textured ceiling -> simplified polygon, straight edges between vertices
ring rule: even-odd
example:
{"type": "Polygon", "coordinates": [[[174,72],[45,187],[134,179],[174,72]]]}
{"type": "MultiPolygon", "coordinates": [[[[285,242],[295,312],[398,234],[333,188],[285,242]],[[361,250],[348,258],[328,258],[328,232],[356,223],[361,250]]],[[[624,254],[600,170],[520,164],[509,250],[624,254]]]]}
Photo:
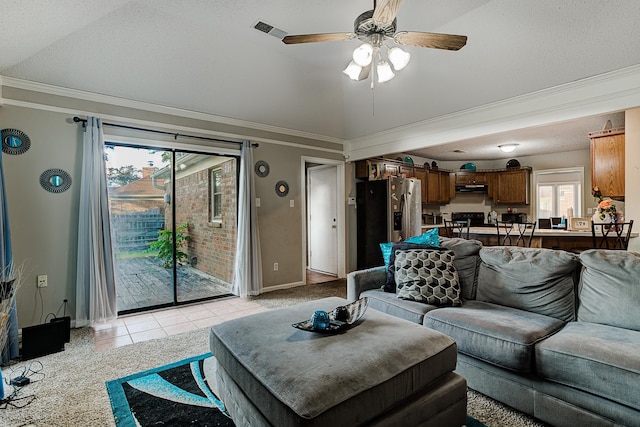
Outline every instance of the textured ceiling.
{"type": "MultiPolygon", "coordinates": [[[[0,75],[196,111],[347,140],[357,138],[571,82],[640,63],[640,39],[637,35],[637,22],[640,17],[640,0],[406,0],[398,15],[398,29],[468,35],[468,44],[458,52],[409,47],[413,60],[395,79],[370,91],[368,82],[352,82],[341,73],[358,41],[285,45],[278,39],[251,28],[260,19],[291,34],[352,31],[355,17],[372,7],[372,0],[215,0],[55,0],[0,0],[0,75]]],[[[522,149],[540,152],[557,148],[557,141],[545,147],[544,128],[519,133],[522,149]],[[524,139],[538,136],[538,142],[529,144],[524,139]]],[[[445,146],[426,154],[447,156],[445,146]]],[[[480,147],[480,141],[468,144],[469,150],[480,147]]],[[[568,136],[562,144],[574,144],[568,136]]]]}

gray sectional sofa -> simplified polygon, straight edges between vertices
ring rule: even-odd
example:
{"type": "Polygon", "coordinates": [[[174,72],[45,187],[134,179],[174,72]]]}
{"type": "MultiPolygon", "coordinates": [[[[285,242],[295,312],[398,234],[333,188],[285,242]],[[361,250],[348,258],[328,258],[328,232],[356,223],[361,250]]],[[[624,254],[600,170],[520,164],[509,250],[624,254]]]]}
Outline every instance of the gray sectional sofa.
{"type": "Polygon", "coordinates": [[[565,251],[504,246],[484,247],[479,241],[441,238],[439,246],[453,251],[455,268],[459,281],[462,304],[458,306],[439,306],[398,298],[396,294],[382,290],[387,274],[385,266],[349,273],[347,280],[347,298],[352,301],[364,296],[369,297],[369,307],[421,324],[444,333],[455,339],[459,352],[456,372],[466,378],[469,387],[543,421],[558,426],[640,426],[640,254],[625,251],[589,250],[577,255],[565,251]]]}

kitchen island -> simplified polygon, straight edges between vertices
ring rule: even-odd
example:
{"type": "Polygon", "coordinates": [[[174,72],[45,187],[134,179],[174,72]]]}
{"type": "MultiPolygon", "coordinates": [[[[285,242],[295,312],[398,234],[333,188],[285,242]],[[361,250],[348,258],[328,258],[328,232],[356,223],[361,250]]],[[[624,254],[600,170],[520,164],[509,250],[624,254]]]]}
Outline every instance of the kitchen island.
{"type": "MultiPolygon", "coordinates": [[[[591,231],[578,231],[559,229],[536,229],[531,243],[531,247],[555,249],[560,249],[570,251],[579,248],[584,249],[593,247],[591,231]]],[[[495,227],[487,226],[482,227],[470,227],[469,239],[480,240],[485,246],[494,246],[498,245],[497,231],[495,227]]],[[[435,225],[428,225],[422,226],[424,230],[444,226],[441,224],[435,225]]],[[[631,238],[638,237],[639,232],[631,232],[631,238]]],[[[439,235],[443,235],[442,231],[439,235]]]]}

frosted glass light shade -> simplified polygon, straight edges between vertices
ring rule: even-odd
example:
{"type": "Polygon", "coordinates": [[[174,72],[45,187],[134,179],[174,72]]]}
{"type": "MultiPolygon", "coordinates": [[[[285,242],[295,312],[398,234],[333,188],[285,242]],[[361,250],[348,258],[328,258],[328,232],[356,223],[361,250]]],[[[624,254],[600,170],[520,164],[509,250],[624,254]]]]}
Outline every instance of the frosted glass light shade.
{"type": "Polygon", "coordinates": [[[373,46],[367,43],[365,43],[360,46],[354,50],[353,55],[353,60],[358,66],[364,67],[370,64],[372,60],[373,56],[373,46]]]}
{"type": "Polygon", "coordinates": [[[383,83],[388,81],[392,79],[395,75],[392,70],[390,65],[386,60],[381,60],[377,65],[378,82],[383,83]]]}
{"type": "Polygon", "coordinates": [[[357,81],[359,80],[359,77],[362,71],[362,67],[357,64],[353,61],[351,61],[348,65],[343,72],[345,74],[351,79],[357,81]]]}
{"type": "Polygon", "coordinates": [[[389,50],[388,57],[393,66],[396,71],[402,70],[409,62],[411,57],[410,53],[407,52],[398,47],[394,47],[389,50]]]}
{"type": "Polygon", "coordinates": [[[513,152],[518,145],[519,144],[502,144],[504,145],[499,145],[500,150],[506,153],[513,152]]]}

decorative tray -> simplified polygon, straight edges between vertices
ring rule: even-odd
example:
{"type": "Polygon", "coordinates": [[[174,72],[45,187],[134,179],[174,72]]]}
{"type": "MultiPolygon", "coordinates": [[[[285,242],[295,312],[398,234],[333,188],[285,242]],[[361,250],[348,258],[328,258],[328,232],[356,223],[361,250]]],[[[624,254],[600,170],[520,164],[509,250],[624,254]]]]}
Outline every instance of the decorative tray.
{"type": "Polygon", "coordinates": [[[299,329],[307,331],[331,334],[332,333],[338,333],[348,328],[360,319],[364,314],[368,306],[368,298],[365,297],[344,306],[339,306],[329,312],[329,327],[325,329],[318,329],[313,327],[313,324],[311,319],[292,324],[293,327],[299,329]]]}

